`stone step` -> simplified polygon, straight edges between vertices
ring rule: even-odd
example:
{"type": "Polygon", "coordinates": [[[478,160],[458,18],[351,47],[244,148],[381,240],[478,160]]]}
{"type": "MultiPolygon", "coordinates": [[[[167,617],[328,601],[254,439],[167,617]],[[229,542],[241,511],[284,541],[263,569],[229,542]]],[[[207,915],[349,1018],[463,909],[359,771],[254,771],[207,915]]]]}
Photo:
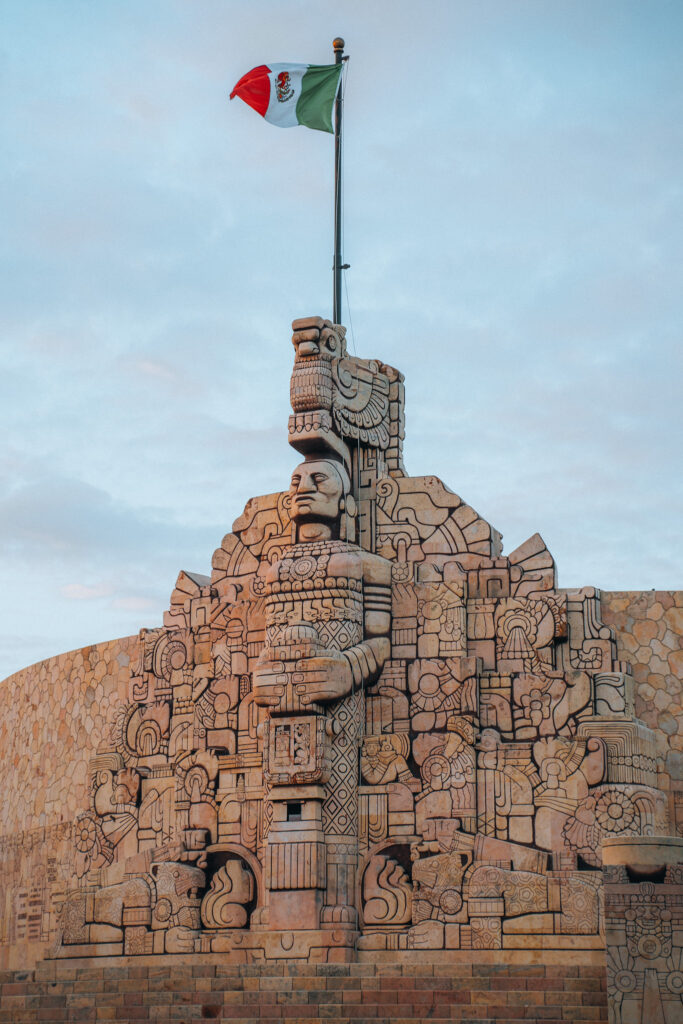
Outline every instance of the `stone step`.
{"type": "Polygon", "coordinates": [[[147,1021],[159,1024],[212,1020],[243,1024],[276,1019],[304,1024],[328,1020],[385,1024],[416,1024],[423,1021],[452,1021],[561,1024],[607,1024],[606,971],[595,966],[464,964],[397,964],[241,965],[189,961],[160,965],[139,962],[141,958],[125,958],[102,965],[48,961],[40,963],[34,971],[0,972],[0,1022],[15,1024],[91,1022],[98,1024],[147,1021]]]}

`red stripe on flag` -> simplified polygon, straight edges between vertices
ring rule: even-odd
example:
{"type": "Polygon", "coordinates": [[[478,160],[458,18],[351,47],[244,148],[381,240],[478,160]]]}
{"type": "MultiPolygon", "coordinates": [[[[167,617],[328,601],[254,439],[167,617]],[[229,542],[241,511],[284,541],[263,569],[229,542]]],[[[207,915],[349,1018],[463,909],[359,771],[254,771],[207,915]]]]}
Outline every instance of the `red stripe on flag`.
{"type": "Polygon", "coordinates": [[[255,110],[263,117],[268,109],[270,97],[270,80],[268,76],[270,72],[270,68],[264,64],[251,70],[242,77],[235,86],[230,95],[231,100],[236,94],[247,104],[255,110]]]}

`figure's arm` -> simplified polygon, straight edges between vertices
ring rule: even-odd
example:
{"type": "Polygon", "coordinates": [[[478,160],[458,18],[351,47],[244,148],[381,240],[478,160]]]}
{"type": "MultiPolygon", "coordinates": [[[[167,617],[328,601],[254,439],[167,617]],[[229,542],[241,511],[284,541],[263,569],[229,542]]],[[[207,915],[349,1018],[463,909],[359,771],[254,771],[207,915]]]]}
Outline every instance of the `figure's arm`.
{"type": "Polygon", "coordinates": [[[305,683],[306,691],[302,703],[322,702],[339,699],[355,689],[359,689],[377,677],[389,653],[390,643],[387,637],[369,639],[341,652],[331,650],[322,655],[304,659],[297,663],[297,670],[301,675],[301,680],[305,683]]]}
{"type": "Polygon", "coordinates": [[[367,553],[363,553],[364,641],[340,652],[329,651],[319,657],[313,657],[300,664],[305,670],[308,698],[312,701],[335,699],[376,679],[390,653],[391,599],[391,563],[381,557],[367,553]]]}
{"type": "Polygon", "coordinates": [[[346,651],[342,652],[343,656],[349,664],[354,687],[360,687],[375,679],[380,672],[389,655],[390,649],[390,642],[388,637],[375,637],[364,641],[346,651]]]}
{"type": "Polygon", "coordinates": [[[390,653],[391,603],[391,563],[376,555],[364,554],[363,561],[364,629],[364,641],[343,653],[349,662],[355,687],[365,685],[379,674],[390,653]]]}

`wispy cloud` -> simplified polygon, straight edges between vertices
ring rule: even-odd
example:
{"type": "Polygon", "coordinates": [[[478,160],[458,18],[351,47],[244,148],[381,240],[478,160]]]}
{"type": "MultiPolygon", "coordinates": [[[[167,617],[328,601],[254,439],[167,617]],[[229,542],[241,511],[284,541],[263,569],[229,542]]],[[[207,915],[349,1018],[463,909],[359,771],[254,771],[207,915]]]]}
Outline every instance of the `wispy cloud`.
{"type": "Polygon", "coordinates": [[[98,600],[111,594],[111,586],[101,583],[93,585],[89,585],[82,583],[71,583],[63,586],[60,591],[63,596],[70,600],[85,601],[98,600]]]}
{"type": "Polygon", "coordinates": [[[291,318],[330,310],[332,138],[319,132],[274,130],[226,93],[242,72],[266,59],[329,60],[333,28],[347,38],[345,253],[356,351],[399,366],[407,377],[407,464],[411,473],[436,473],[505,533],[508,550],[539,529],[557,557],[562,582],[620,588],[675,586],[683,577],[680,549],[681,315],[683,123],[680,119],[682,6],[615,0],[557,3],[459,0],[424,4],[265,0],[227,6],[222,0],[122,0],[117,5],[6,0],[0,54],[4,156],[0,169],[0,335],[3,347],[3,450],[0,454],[0,676],[42,656],[158,623],[180,567],[207,571],[212,552],[249,497],[285,486],[294,459],[286,438],[291,318]]]}

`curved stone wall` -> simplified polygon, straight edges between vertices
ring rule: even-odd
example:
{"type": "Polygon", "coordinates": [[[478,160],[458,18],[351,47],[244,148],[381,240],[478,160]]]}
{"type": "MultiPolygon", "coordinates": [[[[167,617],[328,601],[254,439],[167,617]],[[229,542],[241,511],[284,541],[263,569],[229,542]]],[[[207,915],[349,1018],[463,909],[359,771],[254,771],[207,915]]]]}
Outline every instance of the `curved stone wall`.
{"type": "Polygon", "coordinates": [[[130,660],[137,638],[132,636],[106,642],[56,656],[23,669],[0,682],[0,791],[3,795],[0,811],[0,965],[24,965],[45,954],[54,920],[55,899],[73,883],[73,827],[76,817],[89,807],[88,763],[108,732],[117,703],[126,699],[130,660]]]}
{"type": "Polygon", "coordinates": [[[0,749],[4,752],[0,764],[0,790],[6,797],[0,808],[0,835],[6,835],[71,820],[88,806],[88,762],[106,735],[114,708],[119,701],[126,699],[130,659],[137,637],[133,636],[106,642],[65,653],[37,663],[14,674],[0,683],[0,749]]]}
{"type": "Polygon", "coordinates": [[[673,780],[682,779],[683,772],[683,591],[603,592],[601,607],[604,622],[615,629],[619,658],[631,664],[635,682],[636,716],[655,732],[657,739],[657,752],[663,767],[673,780]]]}

